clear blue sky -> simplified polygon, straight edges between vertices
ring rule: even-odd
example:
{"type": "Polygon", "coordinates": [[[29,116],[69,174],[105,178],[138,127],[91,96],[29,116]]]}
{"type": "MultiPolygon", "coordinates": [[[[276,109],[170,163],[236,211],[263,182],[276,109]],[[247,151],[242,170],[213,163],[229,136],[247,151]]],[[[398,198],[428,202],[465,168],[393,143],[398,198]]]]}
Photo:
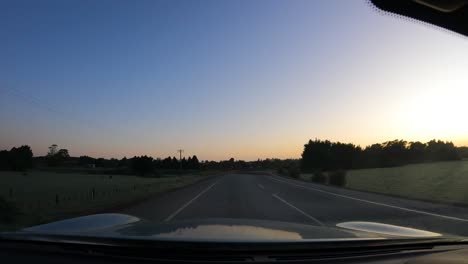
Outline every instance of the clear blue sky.
{"type": "Polygon", "coordinates": [[[468,143],[468,125],[465,101],[468,96],[468,43],[466,38],[433,27],[377,13],[365,0],[345,1],[260,1],[210,1],[101,1],[45,1],[0,1],[0,149],[29,143],[35,155],[43,155],[52,143],[68,149],[73,156],[118,157],[146,154],[155,157],[174,156],[177,148],[184,148],[187,155],[196,154],[202,159],[253,159],[271,157],[299,157],[304,143],[311,137],[352,142],[363,145],[399,138],[413,140],[446,139],[461,145],[468,143]]]}

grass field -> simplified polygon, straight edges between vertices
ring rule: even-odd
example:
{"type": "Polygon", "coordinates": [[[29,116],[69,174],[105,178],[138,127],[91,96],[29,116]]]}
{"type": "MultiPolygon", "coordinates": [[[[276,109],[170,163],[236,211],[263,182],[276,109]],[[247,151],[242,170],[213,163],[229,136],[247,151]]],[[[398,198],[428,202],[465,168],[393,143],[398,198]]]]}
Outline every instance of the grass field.
{"type": "Polygon", "coordinates": [[[202,175],[195,175],[175,176],[159,178],[145,178],[123,175],[106,175],[79,173],[61,173],[42,171],[30,171],[26,173],[1,171],[0,176],[0,196],[20,210],[21,212],[11,224],[0,224],[0,229],[17,228],[94,212],[120,206],[144,199],[152,195],[162,192],[182,187],[203,179],[211,174],[206,172],[202,175]]]}
{"type": "MultiPolygon", "coordinates": [[[[379,168],[371,169],[351,170],[347,172],[346,181],[346,188],[394,195],[402,197],[450,203],[468,204],[468,160],[444,162],[417,164],[391,168],[379,168]]],[[[301,174],[303,180],[309,181],[311,176],[310,174],[301,174]]]]}

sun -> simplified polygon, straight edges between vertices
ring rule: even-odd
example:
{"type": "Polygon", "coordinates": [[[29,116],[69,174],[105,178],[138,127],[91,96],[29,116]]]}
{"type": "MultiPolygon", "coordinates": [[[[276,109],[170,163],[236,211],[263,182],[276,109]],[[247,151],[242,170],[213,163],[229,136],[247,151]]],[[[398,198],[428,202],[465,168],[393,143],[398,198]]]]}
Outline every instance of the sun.
{"type": "Polygon", "coordinates": [[[456,88],[434,91],[429,91],[419,95],[406,98],[402,108],[401,117],[404,132],[411,138],[422,139],[430,139],[434,138],[455,141],[466,141],[468,138],[468,86],[467,89],[456,88]]]}

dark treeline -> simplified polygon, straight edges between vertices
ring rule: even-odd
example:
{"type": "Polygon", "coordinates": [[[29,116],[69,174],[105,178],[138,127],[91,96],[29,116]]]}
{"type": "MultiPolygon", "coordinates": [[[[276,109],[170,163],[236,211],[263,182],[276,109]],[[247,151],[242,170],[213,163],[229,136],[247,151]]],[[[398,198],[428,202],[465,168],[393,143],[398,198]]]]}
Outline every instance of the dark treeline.
{"type": "Polygon", "coordinates": [[[327,140],[311,140],[304,146],[304,150],[302,154],[301,167],[302,171],[331,170],[342,170],[368,168],[393,167],[416,163],[458,160],[461,158],[459,151],[463,148],[457,149],[452,142],[446,142],[438,140],[432,140],[426,143],[416,142],[409,142],[402,140],[396,140],[385,142],[381,144],[373,144],[363,149],[359,146],[353,144],[336,142],[332,142],[327,140]]]}
{"type": "Polygon", "coordinates": [[[58,145],[54,144],[49,147],[49,150],[46,156],[45,160],[49,166],[62,166],[66,164],[66,163],[70,161],[70,157],[69,153],[67,149],[58,149],[58,145]]]}
{"type": "Polygon", "coordinates": [[[144,155],[145,156],[136,156],[132,158],[127,158],[125,157],[119,160],[114,158],[109,159],[99,158],[94,158],[87,156],[81,156],[77,159],[80,166],[89,167],[113,168],[124,167],[134,167],[147,166],[144,164],[150,164],[156,169],[200,169],[200,163],[196,155],[188,158],[183,157],[181,161],[174,157],[168,157],[164,159],[156,158],[144,155]]]}
{"type": "Polygon", "coordinates": [[[95,164],[96,167],[113,168],[130,168],[134,172],[138,174],[143,175],[150,173],[155,173],[161,170],[200,170],[200,163],[196,155],[180,160],[174,157],[168,157],[164,159],[149,157],[151,156],[136,156],[132,158],[127,159],[125,156],[122,160],[113,159],[107,160],[102,158],[98,159],[94,159],[87,156],[80,156],[80,164],[85,166],[89,164],[95,164]]]}
{"type": "Polygon", "coordinates": [[[120,172],[128,171],[142,175],[158,174],[162,171],[184,171],[189,170],[193,171],[202,170],[262,170],[269,169],[274,170],[281,168],[289,167],[291,163],[297,163],[297,160],[268,159],[252,161],[236,160],[233,157],[228,160],[214,161],[200,161],[196,155],[193,156],[180,160],[175,157],[168,157],[163,159],[157,158],[153,158],[149,156],[136,156],[132,158],[127,158],[125,157],[120,160],[116,159],[105,159],[101,158],[95,159],[88,156],[79,156],[79,167],[90,167],[114,169],[120,169],[120,172]]]}
{"type": "Polygon", "coordinates": [[[24,170],[33,167],[33,154],[31,149],[28,145],[24,145],[20,147],[14,147],[10,150],[0,150],[0,170],[24,170]]]}
{"type": "Polygon", "coordinates": [[[275,170],[284,166],[292,162],[294,160],[288,159],[283,160],[275,158],[260,159],[253,161],[235,160],[233,157],[228,160],[214,161],[204,161],[201,165],[201,169],[220,170],[269,170],[267,169],[275,170]]]}
{"type": "Polygon", "coordinates": [[[460,158],[464,159],[468,159],[468,147],[458,147],[457,149],[460,156],[460,158]]]}
{"type": "Polygon", "coordinates": [[[31,149],[28,145],[0,151],[0,170],[24,170],[34,167],[85,168],[99,168],[122,174],[156,174],[160,171],[201,170],[276,170],[280,172],[288,171],[295,175],[299,174],[299,162],[301,171],[309,172],[337,170],[399,166],[412,163],[457,160],[461,158],[468,158],[468,147],[456,147],[450,142],[445,142],[438,140],[432,140],[426,143],[397,140],[371,145],[363,149],[359,146],[325,140],[311,140],[305,145],[301,160],[285,159],[268,159],[252,161],[235,160],[234,158],[218,161],[200,161],[196,155],[180,160],[175,157],[168,157],[163,159],[146,156],[137,156],[130,158],[115,159],[97,158],[87,156],[71,157],[67,149],[59,149],[57,145],[50,146],[46,156],[34,157],[31,149]]]}
{"type": "Polygon", "coordinates": [[[228,160],[214,161],[199,161],[196,155],[188,158],[189,159],[184,158],[180,161],[174,157],[168,157],[164,159],[155,159],[145,156],[137,157],[127,160],[127,164],[131,165],[133,170],[134,171],[144,175],[145,172],[167,170],[212,170],[256,170],[275,169],[286,166],[284,164],[289,164],[293,161],[291,160],[269,159],[253,161],[235,160],[233,157],[228,160]]]}
{"type": "Polygon", "coordinates": [[[67,149],[59,148],[55,143],[49,147],[48,152],[45,156],[34,157],[30,147],[26,146],[0,151],[0,170],[25,170],[34,167],[42,169],[50,168],[56,171],[67,171],[67,169],[76,169],[93,173],[132,174],[136,174],[149,177],[160,175],[160,172],[164,173],[206,170],[259,170],[270,169],[275,170],[278,168],[289,167],[292,162],[297,163],[297,160],[290,160],[270,159],[251,161],[235,160],[233,157],[227,160],[215,161],[200,161],[196,155],[185,157],[178,159],[176,157],[156,158],[148,156],[135,156],[131,158],[125,158],[120,159],[112,158],[108,159],[104,158],[96,158],[88,156],[72,157],[67,149]]]}
{"type": "Polygon", "coordinates": [[[116,159],[106,159],[100,158],[96,159],[88,156],[79,156],[79,166],[88,167],[91,165],[94,167],[108,168],[131,167],[137,170],[141,170],[138,168],[150,168],[149,163],[153,169],[158,170],[227,170],[258,169],[276,169],[291,162],[291,160],[272,159],[268,159],[252,161],[236,160],[233,157],[228,160],[214,161],[200,161],[196,155],[192,155],[194,156],[186,158],[185,157],[180,160],[175,157],[168,157],[163,159],[150,157],[151,156],[138,156],[131,158],[124,158],[120,160],[116,159]]]}

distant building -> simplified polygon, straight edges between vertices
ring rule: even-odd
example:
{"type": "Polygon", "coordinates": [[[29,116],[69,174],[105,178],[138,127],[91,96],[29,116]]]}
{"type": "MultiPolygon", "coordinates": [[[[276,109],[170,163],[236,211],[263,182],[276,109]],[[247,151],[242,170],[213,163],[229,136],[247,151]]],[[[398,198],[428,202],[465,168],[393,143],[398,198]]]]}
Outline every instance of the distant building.
{"type": "Polygon", "coordinates": [[[85,164],[84,166],[87,168],[95,168],[96,167],[94,163],[90,163],[92,164],[85,164]]]}

